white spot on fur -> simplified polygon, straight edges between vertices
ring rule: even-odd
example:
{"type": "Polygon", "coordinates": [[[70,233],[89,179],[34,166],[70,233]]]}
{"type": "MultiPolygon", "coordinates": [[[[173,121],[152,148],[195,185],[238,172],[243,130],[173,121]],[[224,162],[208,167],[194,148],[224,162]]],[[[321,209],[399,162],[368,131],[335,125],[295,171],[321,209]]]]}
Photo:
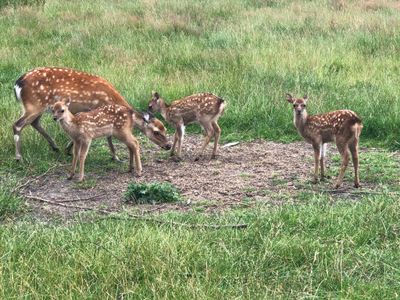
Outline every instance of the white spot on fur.
{"type": "Polygon", "coordinates": [[[16,144],[18,142],[20,137],[18,137],[20,136],[16,134],[15,136],[14,134],[14,140],[16,144]]]}

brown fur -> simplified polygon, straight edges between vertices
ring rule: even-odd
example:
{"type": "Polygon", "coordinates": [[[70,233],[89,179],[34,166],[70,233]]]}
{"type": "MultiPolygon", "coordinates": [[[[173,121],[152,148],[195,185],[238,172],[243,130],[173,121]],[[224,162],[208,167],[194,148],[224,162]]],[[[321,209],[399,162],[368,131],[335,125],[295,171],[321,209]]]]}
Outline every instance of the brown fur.
{"type": "Polygon", "coordinates": [[[129,171],[131,172],[133,168],[133,158],[135,161],[135,169],[138,176],[140,176],[142,169],[140,160],[139,143],[132,134],[133,122],[133,113],[132,109],[122,106],[113,104],[100,107],[88,112],[79,113],[74,116],[69,110],[70,102],[60,101],[54,104],[52,111],[54,120],[59,121],[62,127],[71,138],[74,144],[73,149],[73,156],[71,172],[68,178],[71,179],[74,175],[78,159],[80,162],[79,181],[84,180],[84,164],[92,139],[107,136],[107,137],[114,136],[128,146],[130,157],[129,171]]]}
{"type": "Polygon", "coordinates": [[[361,132],[363,126],[360,118],[352,110],[340,110],[312,116],[308,116],[306,109],[307,97],[301,98],[294,98],[288,93],[287,101],[293,104],[294,112],[294,123],[299,133],[308,143],[312,144],[314,151],[315,166],[314,171],[314,181],[318,182],[318,174],[319,164],[321,167],[321,179],[324,179],[324,152],[325,144],[329,142],[335,142],[342,157],[342,164],[338,178],[334,187],[338,188],[342,183],[345,171],[349,161],[349,150],[351,153],[355,172],[354,187],[360,187],[359,174],[358,145],[361,132]]]}
{"type": "Polygon", "coordinates": [[[152,98],[149,104],[149,110],[155,112],[160,112],[166,121],[175,127],[174,141],[171,152],[171,155],[175,155],[175,149],[177,145],[177,151],[176,155],[179,159],[181,156],[182,141],[184,136],[184,129],[187,124],[197,122],[202,126],[206,133],[205,140],[196,160],[201,156],[204,150],[213,136],[214,138],[214,145],[212,157],[216,157],[221,130],[217,123],[218,119],[223,113],[225,104],[223,99],[211,93],[202,93],[193,95],[174,101],[169,105],[161,98],[157,92],[152,92],[152,98]]]}
{"type": "MultiPolygon", "coordinates": [[[[21,76],[17,81],[14,89],[17,100],[22,102],[24,109],[24,113],[20,119],[15,122],[13,126],[17,160],[21,159],[20,148],[20,134],[24,127],[30,124],[45,138],[54,150],[58,150],[53,140],[41,126],[40,121],[41,116],[45,110],[58,101],[62,100],[71,99],[70,111],[74,114],[80,112],[89,111],[103,105],[112,104],[124,106],[133,110],[134,118],[134,125],[159,146],[163,148],[169,149],[170,145],[167,139],[165,128],[160,121],[154,118],[145,121],[142,114],[132,109],[128,102],[123,98],[111,84],[104,79],[100,77],[68,68],[42,67],[32,70],[21,76]]],[[[113,157],[116,158],[115,151],[110,137],[108,140],[113,157]]]]}

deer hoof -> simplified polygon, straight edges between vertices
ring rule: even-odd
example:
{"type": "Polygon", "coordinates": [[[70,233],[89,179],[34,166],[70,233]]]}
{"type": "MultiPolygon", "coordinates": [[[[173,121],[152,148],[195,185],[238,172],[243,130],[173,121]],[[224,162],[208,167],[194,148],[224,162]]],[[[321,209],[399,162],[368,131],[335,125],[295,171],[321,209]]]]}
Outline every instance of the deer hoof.
{"type": "Polygon", "coordinates": [[[52,150],[57,153],[61,152],[59,151],[61,150],[57,147],[53,147],[52,150]]]}
{"type": "Polygon", "coordinates": [[[112,160],[119,163],[123,163],[124,161],[119,158],[118,156],[114,156],[113,158],[112,156],[112,160]]]}
{"type": "Polygon", "coordinates": [[[357,188],[361,187],[360,186],[360,184],[361,183],[358,182],[354,183],[354,187],[357,188]]]}
{"type": "Polygon", "coordinates": [[[336,184],[335,184],[334,188],[337,189],[342,185],[338,183],[336,184]]]}
{"type": "Polygon", "coordinates": [[[74,176],[74,174],[70,174],[69,176],[68,174],[67,180],[71,180],[74,176]]]}

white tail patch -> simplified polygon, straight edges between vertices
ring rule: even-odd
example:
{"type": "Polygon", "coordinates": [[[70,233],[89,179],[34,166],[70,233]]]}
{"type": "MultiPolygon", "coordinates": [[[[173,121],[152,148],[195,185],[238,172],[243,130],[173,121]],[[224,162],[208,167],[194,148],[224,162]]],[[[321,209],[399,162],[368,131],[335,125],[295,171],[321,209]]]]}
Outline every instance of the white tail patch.
{"type": "Polygon", "coordinates": [[[219,107],[219,114],[220,116],[223,112],[225,107],[225,102],[221,102],[220,106],[219,107]]]}
{"type": "Polygon", "coordinates": [[[18,101],[22,101],[21,95],[22,87],[21,87],[17,84],[15,84],[14,88],[16,96],[18,101]]]}

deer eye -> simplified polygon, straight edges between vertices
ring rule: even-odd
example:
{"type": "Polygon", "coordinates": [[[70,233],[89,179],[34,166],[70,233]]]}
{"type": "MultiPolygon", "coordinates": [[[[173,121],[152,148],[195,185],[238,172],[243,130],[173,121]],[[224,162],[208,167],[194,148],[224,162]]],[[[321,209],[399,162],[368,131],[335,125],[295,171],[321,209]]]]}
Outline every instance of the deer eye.
{"type": "Polygon", "coordinates": [[[61,113],[64,113],[64,109],[63,110],[62,108],[61,113]]]}
{"type": "Polygon", "coordinates": [[[306,105],[304,104],[301,106],[306,107],[306,105]]]}
{"type": "Polygon", "coordinates": [[[295,109],[297,105],[295,104],[293,106],[295,109]]]}

